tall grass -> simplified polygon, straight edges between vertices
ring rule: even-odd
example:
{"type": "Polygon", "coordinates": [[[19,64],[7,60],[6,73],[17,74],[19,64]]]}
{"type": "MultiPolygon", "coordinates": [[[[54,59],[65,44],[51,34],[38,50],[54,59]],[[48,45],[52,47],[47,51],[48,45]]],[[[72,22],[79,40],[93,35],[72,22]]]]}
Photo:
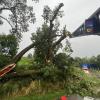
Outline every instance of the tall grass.
{"type": "Polygon", "coordinates": [[[32,95],[32,93],[29,95],[25,96],[21,96],[14,98],[7,99],[10,100],[57,100],[61,97],[59,96],[66,95],[65,91],[60,91],[56,92],[58,91],[54,92],[47,93],[43,95],[34,94],[34,92],[32,95]]]}
{"type": "Polygon", "coordinates": [[[17,97],[15,96],[22,95],[23,96],[29,94],[30,93],[32,88],[34,88],[34,84],[36,84],[32,82],[32,79],[29,78],[18,80],[11,80],[5,83],[1,83],[0,86],[0,100],[1,100],[2,97],[3,99],[4,100],[5,96],[8,97],[12,96],[17,97]]]}

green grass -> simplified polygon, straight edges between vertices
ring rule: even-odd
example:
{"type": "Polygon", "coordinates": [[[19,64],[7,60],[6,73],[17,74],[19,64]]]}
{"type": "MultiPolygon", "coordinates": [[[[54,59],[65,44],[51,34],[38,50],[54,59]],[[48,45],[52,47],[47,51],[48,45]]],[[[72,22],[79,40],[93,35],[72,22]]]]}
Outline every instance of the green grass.
{"type": "Polygon", "coordinates": [[[63,91],[59,91],[61,92],[56,92],[48,93],[44,95],[40,95],[36,94],[35,96],[35,94],[31,94],[26,96],[21,96],[14,98],[6,99],[9,100],[57,100],[60,96],[65,95],[65,92],[63,91]]]}
{"type": "Polygon", "coordinates": [[[31,63],[31,59],[27,58],[28,57],[24,57],[19,61],[18,65],[29,65],[31,63]]]}
{"type": "Polygon", "coordinates": [[[28,57],[23,57],[18,63],[16,69],[17,70],[25,70],[32,69],[33,64],[31,63],[33,62],[32,59],[26,58],[28,57]]]}

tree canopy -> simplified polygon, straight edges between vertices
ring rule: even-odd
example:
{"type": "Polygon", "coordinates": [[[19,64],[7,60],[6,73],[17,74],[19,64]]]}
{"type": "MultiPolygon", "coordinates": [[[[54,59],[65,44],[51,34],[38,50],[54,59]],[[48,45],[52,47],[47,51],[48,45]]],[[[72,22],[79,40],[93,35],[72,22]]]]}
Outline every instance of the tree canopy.
{"type": "MultiPolygon", "coordinates": [[[[0,0],[0,24],[3,24],[3,20],[6,20],[9,24],[11,27],[11,28],[10,32],[15,34],[15,35],[18,39],[19,40],[20,40],[22,36],[21,34],[22,32],[26,32],[28,31],[29,23],[34,23],[35,21],[35,15],[33,11],[33,6],[28,6],[27,4],[27,0],[0,0]],[[6,19],[3,15],[2,17],[2,12],[6,10],[7,11],[8,9],[9,13],[9,17],[7,18],[6,19]]],[[[38,1],[36,0],[31,0],[34,1],[38,1]]]]}
{"type": "MultiPolygon", "coordinates": [[[[66,37],[70,35],[70,32],[66,30],[66,26],[63,27],[63,29],[58,28],[60,27],[60,24],[58,20],[59,17],[62,17],[62,11],[60,11],[61,7],[63,7],[63,3],[61,3],[53,10],[52,10],[47,6],[44,7],[43,14],[42,16],[44,20],[44,25],[43,23],[42,27],[37,29],[36,33],[33,33],[32,36],[32,41],[37,45],[33,46],[35,47],[35,57],[37,57],[39,62],[46,63],[53,62],[53,59],[59,49],[63,47],[63,44],[61,43],[66,37]]],[[[69,44],[68,40],[67,39],[66,46],[66,50],[70,49],[69,50],[68,52],[71,52],[72,51],[69,44]]]]}

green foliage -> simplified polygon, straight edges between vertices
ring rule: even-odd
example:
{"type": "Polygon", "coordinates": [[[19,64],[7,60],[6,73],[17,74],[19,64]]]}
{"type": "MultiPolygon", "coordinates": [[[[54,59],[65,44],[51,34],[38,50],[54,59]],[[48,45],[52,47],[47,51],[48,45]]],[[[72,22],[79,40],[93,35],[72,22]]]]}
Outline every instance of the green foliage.
{"type": "Polygon", "coordinates": [[[72,58],[65,53],[61,53],[57,54],[54,58],[54,63],[58,68],[63,69],[65,68],[63,67],[67,67],[71,65],[73,61],[73,58],[72,58]]]}
{"type": "MultiPolygon", "coordinates": [[[[51,47],[50,49],[50,45],[54,45],[54,43],[57,38],[56,34],[57,35],[56,31],[57,33],[57,29],[54,29],[53,32],[55,32],[51,35],[53,35],[50,41],[52,42],[50,42],[52,44],[49,44],[48,40],[49,42],[50,37],[49,36],[50,32],[49,34],[49,26],[46,24],[45,24],[41,26],[43,27],[41,28],[39,28],[36,33],[34,33],[32,34],[32,38],[31,38],[33,42],[34,42],[38,45],[35,46],[35,52],[34,57],[36,62],[37,60],[37,63],[45,64],[49,57],[52,58],[51,60],[53,60],[53,57],[55,57],[56,54],[59,49],[63,47],[62,44],[63,43],[57,44],[55,48],[51,47]],[[50,51],[51,54],[49,56],[49,49],[50,51]]],[[[66,48],[70,48],[68,44],[66,47],[66,48]]],[[[69,50],[67,53],[70,52],[69,50]]]]}
{"type": "Polygon", "coordinates": [[[0,54],[0,69],[4,67],[5,65],[9,64],[9,63],[11,60],[12,59],[8,56],[7,56],[0,54]]]}
{"type": "Polygon", "coordinates": [[[42,16],[44,20],[46,23],[49,23],[50,20],[55,20],[55,19],[58,19],[58,17],[62,17],[63,16],[63,11],[61,11],[57,9],[59,8],[59,6],[61,6],[61,7],[65,5],[63,3],[60,3],[60,5],[58,5],[57,7],[56,6],[54,10],[51,10],[51,8],[48,6],[47,5],[44,7],[44,9],[43,9],[43,15],[42,16]],[[55,18],[54,18],[54,15],[56,15],[55,18]],[[59,11],[57,12],[57,10],[59,11]],[[54,18],[54,19],[53,18],[54,18]]]}
{"type": "MultiPolygon", "coordinates": [[[[82,96],[97,96],[96,91],[99,86],[100,82],[97,78],[90,75],[90,76],[85,74],[81,69],[73,67],[68,68],[68,69],[63,71],[59,70],[56,66],[53,65],[47,66],[43,68],[41,68],[41,72],[43,72],[43,75],[40,76],[39,79],[36,79],[36,84],[32,84],[31,86],[27,86],[33,81],[31,78],[22,78],[17,80],[15,79],[11,80],[6,83],[0,84],[0,94],[2,95],[7,94],[5,95],[10,95],[11,97],[12,93],[15,93],[17,97],[18,94],[16,94],[23,90],[24,87],[26,87],[24,91],[25,94],[25,90],[30,90],[27,92],[32,94],[31,95],[25,96],[26,98],[30,98],[30,99],[34,97],[34,99],[39,96],[42,97],[38,99],[42,100],[41,99],[42,98],[43,99],[44,94],[48,94],[48,92],[52,91],[52,94],[55,90],[56,91],[62,90],[66,92],[63,93],[68,96],[74,94],[78,94],[82,96]],[[33,90],[33,93],[38,93],[38,95],[37,96],[33,94],[32,93],[33,90]]],[[[19,99],[24,98],[24,97],[18,97],[19,99]]],[[[45,99],[49,100],[49,96],[45,99]]],[[[99,94],[98,95],[99,97],[99,94]]],[[[17,98],[16,99],[14,98],[16,100],[17,98]]]]}
{"type": "MultiPolygon", "coordinates": [[[[60,30],[59,25],[60,27],[60,24],[58,20],[58,18],[62,16],[62,14],[60,10],[60,9],[63,5],[63,3],[61,3],[53,10],[52,10],[47,6],[44,7],[43,14],[42,16],[44,20],[44,25],[43,23],[42,27],[37,29],[36,33],[34,33],[32,34],[32,38],[31,38],[33,42],[33,43],[37,44],[35,46],[35,55],[34,57],[38,64],[44,64],[42,65],[46,64],[45,65],[49,63],[53,63],[53,59],[55,56],[58,50],[63,47],[62,43],[61,43],[68,35],[69,37],[69,33],[71,33],[66,30],[66,26],[62,28],[64,29],[60,30]]],[[[66,50],[68,50],[67,53],[70,52],[71,48],[70,50],[70,46],[71,45],[67,44],[68,42],[66,43],[67,45],[66,46],[66,50]],[[69,47],[69,51],[68,49],[69,47]]]]}
{"type": "Polygon", "coordinates": [[[75,67],[71,68],[70,68],[67,74],[68,74],[68,77],[66,83],[66,93],[69,95],[74,94],[78,94],[82,96],[93,96],[91,97],[95,96],[95,91],[96,93],[95,88],[95,86],[98,84],[96,79],[92,76],[90,76],[86,74],[81,70],[77,68],[73,68],[75,67]]]}
{"type": "Polygon", "coordinates": [[[18,49],[18,44],[17,40],[15,36],[11,34],[7,35],[2,34],[1,36],[0,34],[0,68],[8,64],[11,60],[16,54],[18,49]]]}
{"type": "Polygon", "coordinates": [[[40,63],[44,63],[45,62],[45,58],[48,52],[48,48],[49,46],[47,40],[48,42],[48,33],[49,27],[45,24],[41,26],[43,27],[41,28],[39,28],[36,33],[35,35],[33,32],[32,37],[33,38],[31,38],[33,42],[34,42],[39,45],[36,45],[35,49],[35,53],[34,57],[36,60],[37,61],[40,63]]]}
{"type": "Polygon", "coordinates": [[[56,100],[57,99],[58,100],[59,97],[63,95],[65,95],[65,91],[61,91],[55,92],[56,91],[48,93],[47,93],[44,95],[39,95],[32,93],[29,95],[25,96],[21,96],[14,98],[8,99],[11,100],[56,100]]]}
{"type": "MultiPolygon", "coordinates": [[[[79,58],[81,57],[76,57],[74,58],[73,65],[77,67],[80,67],[80,65],[85,63],[86,64],[93,64],[97,65],[98,68],[93,67],[95,68],[91,68],[93,69],[100,70],[100,55],[95,56],[97,57],[94,56],[90,57],[79,58]]],[[[91,66],[90,65],[90,67],[91,67],[91,66]]]]}
{"type": "Polygon", "coordinates": [[[40,69],[43,74],[44,75],[40,78],[44,81],[47,82],[52,82],[50,83],[55,82],[58,80],[58,74],[57,76],[58,71],[57,67],[52,64],[50,64],[40,69]]]}
{"type": "Polygon", "coordinates": [[[26,70],[33,69],[33,63],[32,65],[33,61],[33,60],[26,57],[22,57],[22,58],[18,63],[16,68],[14,69],[17,70],[26,70]]]}
{"type": "MultiPolygon", "coordinates": [[[[12,96],[11,95],[16,95],[16,93],[18,94],[23,89],[23,87],[27,87],[31,83],[32,80],[31,78],[22,78],[21,80],[16,80],[15,78],[14,80],[11,80],[5,83],[2,83],[2,82],[0,83],[0,98],[3,97],[5,98],[5,95],[6,95],[6,97],[12,96]],[[14,93],[15,93],[15,94],[14,93]]],[[[0,99],[1,100],[1,99],[0,99]]],[[[3,100],[4,100],[4,99],[3,100]]]]}
{"type": "Polygon", "coordinates": [[[12,34],[6,35],[2,34],[4,35],[0,35],[0,54],[6,55],[11,57],[11,58],[17,53],[18,47],[18,43],[16,37],[13,35],[12,34]]]}
{"type": "MultiPolygon", "coordinates": [[[[0,15],[2,15],[3,10],[8,10],[11,12],[7,14],[9,15],[8,18],[9,16],[8,20],[4,17],[0,17],[0,20],[3,19],[7,21],[11,27],[12,28],[11,31],[13,33],[16,35],[17,39],[21,39],[21,32],[26,32],[28,31],[29,23],[34,23],[35,21],[35,14],[33,12],[33,8],[32,6],[28,6],[27,4],[27,0],[12,0],[14,1],[10,0],[2,0],[0,3],[0,13],[1,11],[0,15]]],[[[31,0],[34,1],[39,1],[37,0],[31,0]]]]}

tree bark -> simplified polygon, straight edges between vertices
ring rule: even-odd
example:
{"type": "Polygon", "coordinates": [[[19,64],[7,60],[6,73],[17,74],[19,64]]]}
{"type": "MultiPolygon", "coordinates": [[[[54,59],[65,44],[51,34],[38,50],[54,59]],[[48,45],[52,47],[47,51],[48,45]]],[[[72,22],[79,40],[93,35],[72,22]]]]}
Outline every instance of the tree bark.
{"type": "Polygon", "coordinates": [[[31,49],[35,46],[35,43],[33,43],[28,46],[15,56],[14,57],[12,60],[12,63],[17,63],[25,53],[31,49]]]}
{"type": "Polygon", "coordinates": [[[53,53],[52,48],[53,40],[51,39],[53,39],[51,34],[53,34],[53,31],[52,33],[54,25],[53,22],[56,18],[58,14],[60,9],[62,9],[60,8],[64,6],[64,4],[62,3],[60,3],[56,10],[55,9],[54,14],[51,20],[50,21],[49,35],[48,38],[48,46],[49,44],[48,52],[46,56],[46,62],[47,64],[51,62],[52,62],[53,57],[53,53]]]}

